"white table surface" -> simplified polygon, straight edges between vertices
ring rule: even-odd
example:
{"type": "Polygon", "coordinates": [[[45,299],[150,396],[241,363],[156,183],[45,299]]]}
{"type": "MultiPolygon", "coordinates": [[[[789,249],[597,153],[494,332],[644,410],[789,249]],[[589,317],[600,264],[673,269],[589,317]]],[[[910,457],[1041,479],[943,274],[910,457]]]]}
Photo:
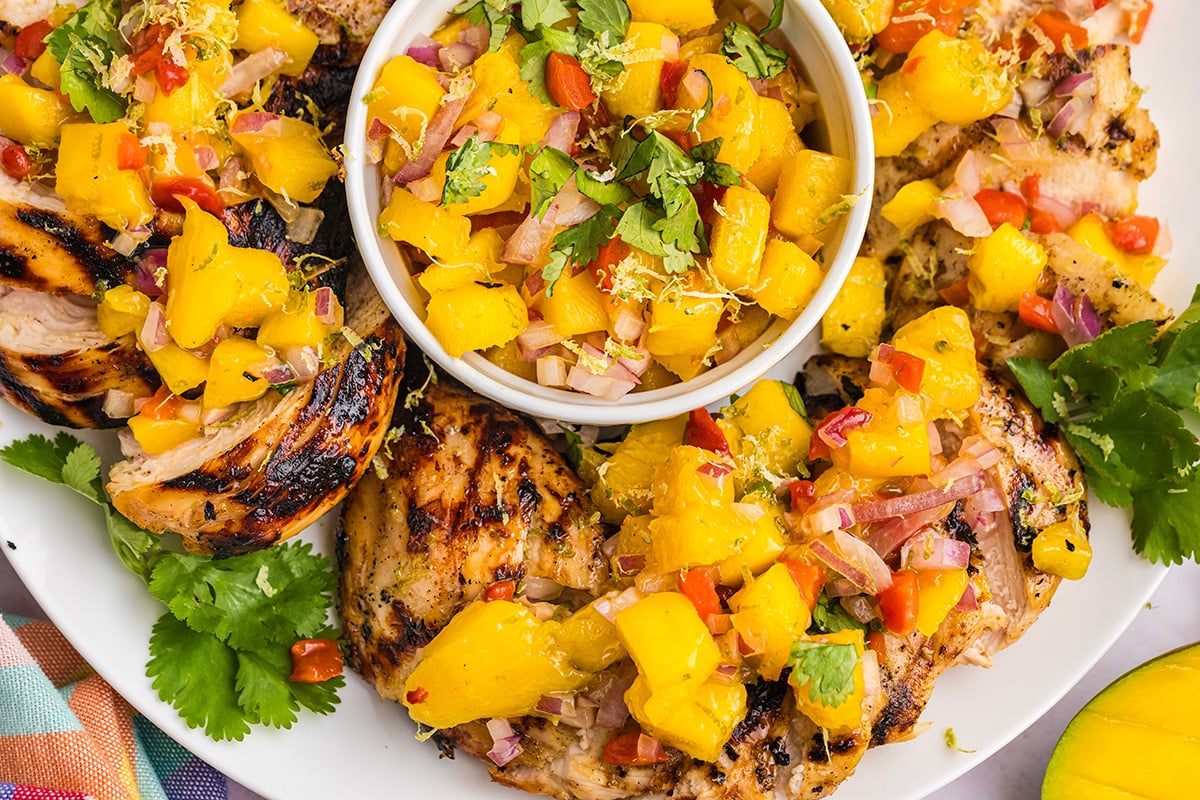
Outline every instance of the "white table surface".
{"type": "MultiPolygon", "coordinates": [[[[1056,741],[1072,717],[1087,701],[1117,677],[1155,656],[1180,646],[1200,641],[1200,566],[1189,562],[1170,571],[1148,607],[1140,612],[1134,622],[1116,644],[1068,695],[1027,731],[987,761],[942,789],[929,796],[929,800],[960,800],[968,797],[982,800],[1038,798],[1045,766],[1056,741]]],[[[0,558],[0,612],[38,618],[45,617],[13,571],[6,559],[0,558]]],[[[230,800],[259,800],[259,796],[235,784],[231,787],[230,800]]],[[[963,747],[970,747],[970,742],[960,742],[963,747]]]]}

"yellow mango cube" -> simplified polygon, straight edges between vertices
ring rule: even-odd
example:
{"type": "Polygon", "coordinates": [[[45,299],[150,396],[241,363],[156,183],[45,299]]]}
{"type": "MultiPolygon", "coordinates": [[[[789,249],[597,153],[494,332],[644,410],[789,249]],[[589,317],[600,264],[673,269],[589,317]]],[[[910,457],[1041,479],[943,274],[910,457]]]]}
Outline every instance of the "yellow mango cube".
{"type": "Polygon", "coordinates": [[[716,762],[737,725],[746,715],[747,693],[744,684],[707,680],[699,684],[652,689],[646,680],[639,676],[625,693],[625,700],[631,715],[648,734],[702,761],[716,762]]]}
{"type": "Polygon", "coordinates": [[[758,305],[770,313],[785,319],[792,319],[808,305],[823,281],[823,275],[820,267],[815,260],[794,243],[786,240],[771,239],[767,242],[758,277],[752,296],[758,305]]]}
{"type": "Polygon", "coordinates": [[[1159,271],[1165,266],[1166,262],[1163,258],[1152,255],[1137,255],[1124,252],[1115,246],[1109,236],[1107,226],[1103,218],[1094,211],[1080,218],[1066,230],[1068,236],[1117,266],[1120,270],[1146,288],[1151,287],[1159,271]]]}
{"type": "MultiPolygon", "coordinates": [[[[785,525],[777,507],[765,509],[742,539],[735,543],[738,552],[717,564],[720,583],[729,586],[740,586],[747,576],[761,573],[773,564],[787,547],[784,535],[785,525]]],[[[748,518],[742,509],[737,512],[744,518],[748,518]]],[[[753,505],[743,499],[742,506],[753,505]]]]}
{"type": "Polygon", "coordinates": [[[656,514],[681,513],[703,507],[729,506],[734,500],[734,487],[730,474],[722,474],[712,466],[723,464],[720,457],[701,448],[689,445],[678,445],[672,449],[664,460],[658,464],[654,472],[652,488],[653,508],[656,514]]]}
{"type": "Polygon", "coordinates": [[[150,455],[162,454],[198,436],[200,432],[199,423],[179,418],[161,420],[153,419],[135,414],[127,423],[135,439],[144,451],[150,455]]]}
{"type": "MultiPolygon", "coordinates": [[[[731,404],[727,419],[739,430],[741,437],[753,440],[752,454],[756,463],[760,462],[769,471],[780,475],[793,474],[808,451],[812,433],[812,427],[802,412],[793,406],[793,397],[799,402],[799,394],[793,387],[791,398],[782,383],[774,380],[761,380],[731,404]]],[[[743,453],[749,449],[747,442],[742,442],[743,453]]]]}
{"type": "Polygon", "coordinates": [[[660,78],[667,50],[677,50],[678,38],[665,26],[656,22],[635,21],[630,23],[624,41],[624,47],[628,49],[627,61],[621,73],[601,89],[600,95],[613,117],[618,120],[627,117],[642,118],[661,110],[661,97],[660,78]]]}
{"type": "Polygon", "coordinates": [[[46,49],[33,63],[30,67],[30,74],[34,79],[56,91],[60,90],[61,82],[61,66],[50,50],[46,49]]]}
{"type": "Polygon", "coordinates": [[[747,293],[758,281],[760,264],[763,258],[770,221],[771,207],[766,198],[755,189],[732,186],[727,189],[718,211],[718,216],[712,227],[710,242],[711,254],[709,264],[714,276],[727,288],[741,294],[747,293]]]}
{"type": "Polygon", "coordinates": [[[408,243],[419,248],[437,260],[452,263],[467,249],[471,232],[471,222],[465,216],[443,208],[438,205],[417,199],[411,192],[401,187],[395,187],[387,206],[381,214],[379,220],[379,232],[397,241],[408,243]]]}
{"type": "MultiPolygon", "coordinates": [[[[338,168],[328,148],[322,143],[320,132],[310,123],[290,117],[282,117],[267,123],[260,131],[231,133],[232,139],[248,156],[256,176],[263,185],[299,203],[310,203],[320,195],[329,179],[338,173],[338,168]]],[[[236,127],[236,116],[231,127],[236,127]]]]}
{"type": "Polygon", "coordinates": [[[916,356],[925,362],[920,388],[931,402],[930,414],[935,418],[963,413],[979,401],[981,387],[974,338],[967,313],[955,306],[941,306],[906,324],[895,333],[892,343],[897,350],[916,356]]]}
{"type": "Polygon", "coordinates": [[[472,122],[485,111],[492,111],[520,125],[520,146],[541,142],[553,120],[562,113],[562,109],[543,101],[532,94],[528,82],[521,78],[518,54],[523,41],[519,35],[511,33],[509,38],[499,51],[485,53],[474,62],[470,73],[476,84],[459,117],[460,122],[472,122]],[[515,46],[507,44],[515,40],[515,46]]]}
{"type": "Polygon", "coordinates": [[[277,0],[244,0],[237,10],[238,34],[233,44],[234,48],[252,53],[271,48],[279,49],[286,53],[291,61],[280,70],[284,75],[298,76],[306,69],[319,43],[319,37],[299,19],[288,11],[285,5],[277,0]]]}
{"type": "Polygon", "coordinates": [[[1076,518],[1051,524],[1037,534],[1032,543],[1031,553],[1035,567],[1040,571],[1072,580],[1078,580],[1084,577],[1090,565],[1093,553],[1088,535],[1076,518]]]}
{"type": "Polygon", "coordinates": [[[974,307],[982,311],[1000,312],[1017,310],[1022,295],[1035,289],[1039,278],[1048,261],[1047,253],[1041,245],[1029,239],[1009,223],[1003,223],[979,243],[967,263],[969,273],[968,287],[974,307]]]}
{"type": "Polygon", "coordinates": [[[593,485],[590,493],[593,502],[608,522],[618,523],[629,514],[644,514],[651,509],[653,484],[657,467],[668,459],[674,449],[683,442],[687,418],[683,415],[670,418],[633,425],[610,457],[606,460],[597,480],[593,485]]]}
{"type": "Polygon", "coordinates": [[[747,172],[747,177],[764,194],[771,195],[775,193],[781,171],[786,160],[805,148],[795,128],[790,112],[783,102],[770,97],[760,96],[757,101],[756,127],[758,131],[761,147],[759,155],[747,172]]]}
{"type": "Polygon", "coordinates": [[[756,652],[750,659],[760,676],[767,680],[777,680],[789,657],[792,644],[808,627],[810,620],[810,611],[787,567],[777,562],[730,598],[729,607],[733,612],[731,620],[734,628],[745,642],[756,652]]]}
{"type": "Polygon", "coordinates": [[[605,330],[609,322],[605,301],[591,272],[585,270],[575,275],[561,277],[555,283],[550,293],[540,295],[534,305],[546,321],[565,337],[569,337],[605,330]]]}
{"type": "MultiPolygon", "coordinates": [[[[758,122],[758,96],[751,87],[745,74],[720,54],[701,53],[690,60],[690,67],[704,73],[710,81],[713,99],[726,95],[730,101],[719,110],[715,109],[704,118],[697,129],[702,141],[710,141],[720,137],[723,141],[717,160],[732,166],[740,172],[748,172],[761,154],[762,142],[758,122]]],[[[685,109],[702,108],[706,98],[681,98],[678,107],[685,109]]]]}
{"type": "Polygon", "coordinates": [[[588,672],[599,672],[629,654],[618,637],[615,625],[598,612],[592,603],[572,614],[554,630],[554,639],[566,652],[571,663],[578,669],[588,672]]]}
{"type": "Polygon", "coordinates": [[[335,295],[332,299],[334,320],[329,324],[317,317],[316,306],[309,291],[293,292],[286,305],[268,314],[259,327],[255,341],[261,346],[272,348],[277,354],[284,354],[289,350],[307,347],[320,348],[327,337],[341,329],[344,323],[344,310],[335,295]]]}
{"type": "Polygon", "coordinates": [[[103,333],[114,340],[140,330],[144,323],[152,301],[148,296],[130,286],[122,284],[106,291],[97,309],[97,324],[103,333]]]}
{"type": "Polygon", "coordinates": [[[864,426],[846,432],[847,443],[832,452],[832,462],[856,476],[864,478],[890,478],[928,474],[932,471],[928,422],[918,398],[912,395],[898,397],[891,392],[877,387],[867,389],[857,406],[871,414],[871,419],[864,426]]]}
{"type": "Polygon", "coordinates": [[[502,345],[486,349],[481,354],[492,363],[520,378],[534,382],[537,382],[537,367],[535,362],[524,360],[521,356],[520,346],[513,340],[502,345]]]}
{"type": "Polygon", "coordinates": [[[156,350],[147,350],[139,335],[138,340],[162,381],[173,394],[180,395],[204,383],[208,376],[209,360],[203,356],[170,343],[156,350]]]}
{"type": "Polygon", "coordinates": [[[895,72],[884,77],[878,85],[875,104],[879,111],[871,119],[877,157],[891,157],[899,155],[915,140],[939,121],[936,117],[917,104],[910,95],[901,72],[895,72]]]}
{"type": "Polygon", "coordinates": [[[716,644],[691,602],[679,592],[666,591],[652,594],[617,612],[615,619],[617,635],[638,668],[638,672],[652,691],[691,682],[702,683],[719,665],[720,655],[716,644]]]}
{"type": "MultiPolygon", "coordinates": [[[[668,290],[650,301],[650,319],[644,344],[653,356],[703,356],[716,345],[716,330],[724,309],[724,303],[718,298],[697,296],[687,293],[682,286],[668,290]]],[[[698,281],[689,285],[699,289],[698,281]]]]}
{"type": "Polygon", "coordinates": [[[214,51],[212,57],[202,60],[189,60],[187,67],[190,75],[185,83],[168,94],[159,90],[152,101],[144,105],[141,121],[146,124],[160,122],[169,125],[174,132],[187,133],[212,129],[221,103],[228,102],[219,90],[232,66],[228,52],[214,51]]]}
{"type": "Polygon", "coordinates": [[[628,4],[631,17],[634,22],[650,22],[666,26],[676,33],[681,35],[712,25],[717,19],[712,0],[675,0],[666,4],[660,0],[630,0],[628,4]]]}
{"type": "Polygon", "coordinates": [[[0,134],[16,141],[21,144],[45,148],[53,147],[58,141],[60,128],[73,114],[72,108],[53,91],[34,87],[26,83],[20,76],[11,73],[0,75],[0,105],[5,111],[0,117],[0,134]]]}
{"type": "Polygon", "coordinates": [[[883,30],[891,20],[893,12],[893,0],[821,0],[844,35],[851,40],[866,40],[883,30]]]}
{"type": "Polygon", "coordinates": [[[951,611],[961,599],[969,580],[967,569],[950,569],[948,570],[917,570],[919,591],[916,627],[919,632],[927,636],[932,636],[951,611]]]}
{"type": "Polygon", "coordinates": [[[564,649],[555,641],[556,625],[539,621],[529,608],[509,601],[497,600],[489,602],[475,601],[453,616],[448,625],[424,648],[421,658],[405,682],[404,703],[414,721],[435,728],[447,728],[481,718],[514,717],[531,713],[543,695],[576,690],[591,676],[572,667],[564,649]]]}
{"type": "Polygon", "coordinates": [[[459,288],[477,282],[487,283],[490,278],[490,274],[477,264],[447,265],[433,263],[425,268],[416,279],[420,286],[430,295],[459,288]]]}
{"type": "Polygon", "coordinates": [[[198,348],[208,343],[223,323],[237,327],[256,327],[272,312],[284,306],[289,296],[289,281],[281,261],[275,253],[263,249],[234,247],[228,244],[228,231],[218,218],[202,210],[188,199],[182,198],[186,213],[181,235],[175,238],[168,249],[167,268],[169,289],[166,306],[166,326],[175,342],[186,348],[198,348]]]}
{"type": "Polygon", "coordinates": [[[886,312],[885,305],[886,281],[882,262],[875,258],[861,257],[856,259],[845,283],[822,320],[822,343],[834,353],[863,359],[879,341],[886,312]]]}
{"type": "Polygon", "coordinates": [[[368,129],[374,120],[378,120],[411,145],[420,141],[429,123],[436,113],[446,92],[437,80],[437,71],[405,55],[396,55],[386,63],[371,90],[363,99],[367,103],[368,129]]]}
{"type": "Polygon", "coordinates": [[[1012,99],[1013,89],[1005,71],[977,37],[955,38],[934,29],[921,38],[911,50],[899,73],[914,103],[941,121],[956,125],[966,125],[988,117],[1007,106],[1012,99]]]}
{"type": "Polygon", "coordinates": [[[839,660],[853,660],[854,666],[850,685],[844,695],[836,696],[832,693],[823,693],[811,685],[809,676],[800,669],[794,669],[788,680],[793,688],[797,709],[808,717],[819,727],[832,731],[840,731],[856,728],[862,721],[865,689],[863,674],[862,656],[864,649],[864,636],[862,630],[844,630],[835,633],[800,637],[801,647],[819,648],[825,646],[835,646],[847,657],[839,660]]]}
{"type": "MultiPolygon", "coordinates": [[[[505,119],[495,141],[497,145],[511,145],[510,149],[488,145],[487,173],[480,180],[484,187],[479,194],[453,198],[444,204],[445,208],[456,213],[466,215],[493,211],[506,203],[514,193],[523,159],[518,146],[520,139],[520,126],[505,119]]],[[[444,187],[448,165],[452,153],[443,153],[436,161],[430,176],[440,186],[444,187]]]]}
{"type": "Polygon", "coordinates": [[[908,182],[898,190],[891,200],[884,204],[880,210],[883,217],[894,225],[903,233],[907,233],[921,225],[933,220],[937,200],[944,193],[933,180],[926,179],[908,182]]]}
{"type": "Polygon", "coordinates": [[[263,371],[279,362],[271,352],[255,342],[239,336],[231,336],[217,343],[212,354],[202,403],[206,409],[226,408],[234,404],[258,399],[270,388],[270,384],[260,376],[263,371]]]}
{"type": "Polygon", "coordinates": [[[102,125],[87,123],[69,123],[62,125],[56,173],[56,189],[72,212],[94,216],[114,229],[121,230],[146,225],[153,217],[154,209],[143,181],[137,171],[118,169],[118,144],[122,136],[130,134],[129,128],[121,121],[102,125]]]}
{"type": "Polygon", "coordinates": [[[508,285],[487,287],[476,284],[469,284],[459,288],[439,293],[431,297],[427,307],[426,325],[450,356],[459,357],[465,352],[485,349],[504,344],[516,338],[528,325],[528,309],[517,290],[508,285]]]}
{"type": "Polygon", "coordinates": [[[851,192],[852,166],[850,160],[811,150],[804,150],[785,162],[781,171],[772,209],[772,221],[777,229],[791,237],[818,236],[840,215],[839,210],[845,207],[844,197],[851,192]]]}

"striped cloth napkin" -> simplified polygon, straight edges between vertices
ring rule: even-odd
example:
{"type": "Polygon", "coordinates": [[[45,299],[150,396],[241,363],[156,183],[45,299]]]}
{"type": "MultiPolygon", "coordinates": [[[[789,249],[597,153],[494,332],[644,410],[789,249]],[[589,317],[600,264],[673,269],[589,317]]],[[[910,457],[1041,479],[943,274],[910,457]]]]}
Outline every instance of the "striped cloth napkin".
{"type": "Polygon", "coordinates": [[[179,746],[137,713],[89,666],[51,623],[12,616],[0,616],[0,800],[227,800],[227,782],[223,776],[179,746]]]}

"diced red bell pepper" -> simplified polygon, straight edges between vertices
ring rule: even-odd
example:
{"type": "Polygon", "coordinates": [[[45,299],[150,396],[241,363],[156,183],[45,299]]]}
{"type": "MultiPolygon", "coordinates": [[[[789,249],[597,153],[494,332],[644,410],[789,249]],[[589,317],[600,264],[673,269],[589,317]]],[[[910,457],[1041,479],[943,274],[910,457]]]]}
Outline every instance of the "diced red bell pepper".
{"type": "Polygon", "coordinates": [[[545,79],[548,93],[556,104],[574,111],[580,111],[590,106],[597,98],[593,90],[590,78],[576,58],[565,53],[551,52],[547,60],[545,79]]]}
{"type": "Polygon", "coordinates": [[[515,582],[511,580],[501,580],[489,584],[485,589],[483,595],[484,602],[489,602],[497,600],[502,600],[509,601],[513,600],[515,593],[515,582]]]}
{"type": "Polygon", "coordinates": [[[1019,316],[1028,326],[1053,334],[1060,334],[1061,330],[1055,321],[1052,311],[1053,302],[1036,294],[1025,292],[1019,302],[1019,316]]]}
{"type": "Polygon", "coordinates": [[[731,450],[723,432],[706,409],[700,408],[691,411],[686,429],[685,444],[707,450],[722,455],[731,455],[731,450]]]}
{"type": "Polygon", "coordinates": [[[613,734],[605,747],[603,758],[605,763],[621,766],[644,766],[668,762],[670,757],[660,741],[637,730],[613,734]]]}
{"type": "Polygon", "coordinates": [[[918,611],[919,587],[916,572],[909,570],[901,570],[894,573],[891,586],[877,595],[884,624],[887,629],[900,636],[907,636],[915,631],[918,611]]]}
{"type": "Polygon", "coordinates": [[[336,641],[332,639],[306,639],[295,642],[290,649],[293,667],[289,681],[304,683],[321,683],[342,674],[343,670],[343,661],[341,652],[336,641]]]}
{"type": "Polygon", "coordinates": [[[710,615],[719,614],[723,611],[720,599],[716,591],[715,581],[711,573],[704,569],[680,569],[677,574],[677,584],[681,593],[691,601],[702,621],[706,620],[710,615]]]}

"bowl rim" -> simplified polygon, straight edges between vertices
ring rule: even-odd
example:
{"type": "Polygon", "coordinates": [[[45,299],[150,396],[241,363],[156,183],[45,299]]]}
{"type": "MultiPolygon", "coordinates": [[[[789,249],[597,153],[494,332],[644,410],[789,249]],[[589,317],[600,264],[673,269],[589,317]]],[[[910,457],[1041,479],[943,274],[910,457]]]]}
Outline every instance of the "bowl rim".
{"type": "MultiPolygon", "coordinates": [[[[847,90],[861,85],[860,73],[838,28],[820,0],[786,0],[781,32],[795,43],[796,26],[806,26],[821,49],[804,53],[801,65],[823,58],[842,90],[836,94],[849,129],[843,143],[853,166],[852,184],[859,199],[841,222],[841,236],[820,285],[807,307],[792,321],[777,318],[757,340],[732,359],[690,379],[658,389],[629,393],[617,402],[568,390],[542,386],[506,371],[474,351],[454,358],[440,345],[398,283],[406,277],[410,294],[416,296],[411,275],[395,276],[383,251],[384,244],[397,245],[380,235],[367,203],[376,172],[362,157],[358,143],[366,140],[366,105],[363,101],[386,60],[403,51],[405,44],[420,31],[408,30],[410,18],[433,5],[425,0],[397,0],[386,15],[363,56],[350,96],[346,127],[345,185],[351,223],[363,261],[380,295],[410,340],[443,370],[473,390],[510,408],[539,418],[591,425],[624,425],[674,416],[725,398],[759,379],[811,335],[847,278],[865,235],[874,187],[874,146],[868,102],[864,92],[847,90]]],[[[828,92],[821,93],[826,121],[831,117],[828,92]]],[[[456,3],[445,0],[435,3],[449,13],[456,3]]],[[[749,0],[761,7],[761,0],[749,0]]]]}

